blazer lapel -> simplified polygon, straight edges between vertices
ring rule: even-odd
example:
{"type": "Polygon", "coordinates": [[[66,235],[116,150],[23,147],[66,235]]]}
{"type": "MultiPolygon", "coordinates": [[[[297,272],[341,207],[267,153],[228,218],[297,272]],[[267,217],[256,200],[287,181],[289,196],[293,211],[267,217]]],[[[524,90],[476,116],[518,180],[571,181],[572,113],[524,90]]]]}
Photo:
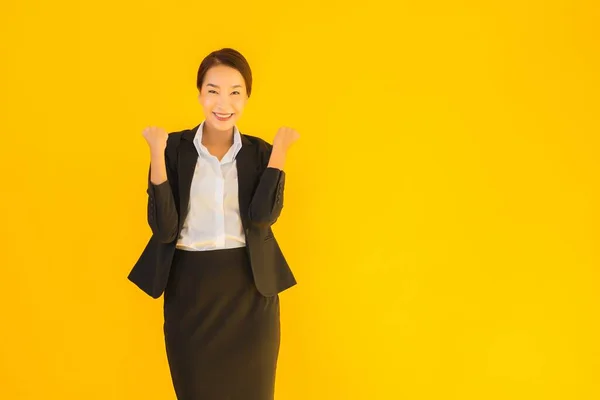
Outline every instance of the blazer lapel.
{"type": "Polygon", "coordinates": [[[191,185],[198,157],[198,153],[194,145],[193,140],[199,125],[194,128],[183,133],[180,145],[178,157],[178,173],[179,197],[179,208],[180,212],[179,225],[179,232],[180,232],[188,212],[189,208],[191,185]]]}
{"type": "Polygon", "coordinates": [[[250,226],[247,222],[249,209],[249,205],[252,199],[252,192],[256,182],[259,167],[255,153],[255,149],[251,141],[247,139],[241,132],[241,138],[242,146],[236,157],[236,166],[238,177],[238,197],[241,220],[245,230],[250,226]]]}

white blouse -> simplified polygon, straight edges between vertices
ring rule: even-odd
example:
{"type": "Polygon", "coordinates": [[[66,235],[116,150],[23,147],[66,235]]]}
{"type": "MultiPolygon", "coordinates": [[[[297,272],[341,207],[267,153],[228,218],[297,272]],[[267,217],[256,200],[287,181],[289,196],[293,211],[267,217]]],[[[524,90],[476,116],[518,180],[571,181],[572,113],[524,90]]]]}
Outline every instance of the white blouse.
{"type": "Polygon", "coordinates": [[[198,152],[198,157],[192,181],[190,195],[189,210],[176,244],[177,248],[187,250],[196,251],[220,249],[241,247],[245,246],[245,237],[240,216],[238,196],[238,178],[235,158],[242,146],[240,133],[237,127],[234,127],[234,142],[221,161],[209,153],[208,149],[201,143],[204,121],[200,124],[194,139],[194,144],[198,152]]]}

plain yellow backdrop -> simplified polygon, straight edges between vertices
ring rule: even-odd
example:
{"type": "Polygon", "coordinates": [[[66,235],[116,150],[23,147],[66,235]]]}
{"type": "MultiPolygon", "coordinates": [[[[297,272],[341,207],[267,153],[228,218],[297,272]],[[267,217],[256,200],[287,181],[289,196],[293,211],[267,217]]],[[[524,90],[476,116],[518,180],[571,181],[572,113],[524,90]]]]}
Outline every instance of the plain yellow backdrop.
{"type": "Polygon", "coordinates": [[[288,157],[285,208],[274,229],[300,284],[282,294],[282,342],[276,392],[278,400],[535,399],[591,400],[600,398],[599,199],[599,7],[597,1],[504,1],[350,2],[334,1],[268,2],[58,1],[4,0],[0,11],[1,247],[0,399],[174,399],[162,337],[162,299],[152,300],[125,279],[151,233],[146,224],[146,182],[149,154],[141,133],[145,125],[159,125],[170,131],[191,128],[203,120],[194,81],[199,63],[211,50],[233,46],[247,57],[254,71],[254,91],[239,126],[242,131],[271,141],[279,125],[293,126],[303,135],[288,157]]]}

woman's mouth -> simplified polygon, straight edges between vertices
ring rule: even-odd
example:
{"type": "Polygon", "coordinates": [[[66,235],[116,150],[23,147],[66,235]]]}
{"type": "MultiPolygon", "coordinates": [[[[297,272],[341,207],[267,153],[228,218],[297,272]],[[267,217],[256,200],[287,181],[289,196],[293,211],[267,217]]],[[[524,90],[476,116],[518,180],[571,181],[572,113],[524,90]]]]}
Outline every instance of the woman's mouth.
{"type": "Polygon", "coordinates": [[[213,113],[218,120],[221,121],[226,121],[230,119],[233,115],[233,113],[228,114],[214,113],[213,111],[213,113]]]}

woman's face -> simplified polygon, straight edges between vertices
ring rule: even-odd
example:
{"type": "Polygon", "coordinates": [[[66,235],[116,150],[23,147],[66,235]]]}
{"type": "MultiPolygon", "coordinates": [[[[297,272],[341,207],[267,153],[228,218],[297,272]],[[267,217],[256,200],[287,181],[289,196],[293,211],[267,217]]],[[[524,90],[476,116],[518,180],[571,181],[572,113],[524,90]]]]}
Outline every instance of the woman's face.
{"type": "Polygon", "coordinates": [[[245,83],[243,77],[238,70],[224,65],[217,65],[209,69],[205,75],[199,95],[200,104],[202,105],[205,117],[205,124],[210,125],[214,129],[218,131],[230,131],[241,116],[246,103],[248,99],[245,83]]]}

